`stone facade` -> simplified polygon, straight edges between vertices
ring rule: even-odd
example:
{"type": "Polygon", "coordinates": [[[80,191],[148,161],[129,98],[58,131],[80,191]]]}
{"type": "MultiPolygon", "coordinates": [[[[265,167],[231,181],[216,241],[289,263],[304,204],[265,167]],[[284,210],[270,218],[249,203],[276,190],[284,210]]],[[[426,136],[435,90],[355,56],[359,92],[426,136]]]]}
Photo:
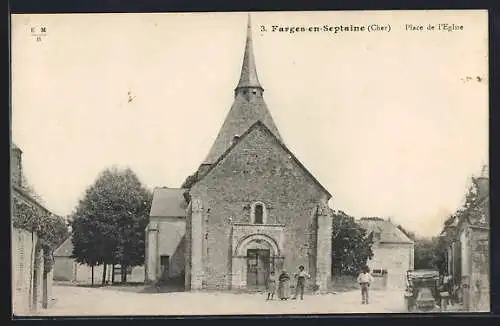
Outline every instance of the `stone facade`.
{"type": "MultiPolygon", "coordinates": [[[[165,247],[165,240],[177,233],[177,227],[171,224],[162,229],[154,216],[185,216],[184,252],[185,288],[189,290],[258,290],[264,288],[270,272],[280,273],[284,269],[291,273],[297,271],[299,265],[303,265],[310,274],[309,289],[325,291],[331,287],[331,256],[332,212],[328,205],[331,195],[307,170],[285,146],[263,98],[264,91],[257,77],[249,20],[240,80],[234,92],[235,99],[213,144],[196,173],[187,178],[181,189],[165,189],[154,194],[147,239],[148,274],[154,277],[149,268],[156,268],[153,262],[158,256],[157,251],[165,247]],[[185,207],[182,213],[176,208],[185,207]],[[184,199],[178,198],[181,192],[184,199]]],[[[174,237],[173,242],[181,243],[181,238],[174,237]]]]}
{"type": "Polygon", "coordinates": [[[266,248],[270,250],[270,258],[275,264],[270,267],[279,270],[283,268],[292,272],[300,265],[304,265],[313,275],[310,285],[319,281],[323,289],[327,288],[330,278],[331,224],[331,214],[318,214],[318,207],[326,207],[331,196],[320,186],[313,179],[262,123],[256,123],[240,140],[190,191],[191,198],[196,207],[191,210],[191,268],[198,266],[191,274],[191,288],[216,289],[226,289],[246,287],[245,276],[246,250],[251,249],[266,248]],[[266,221],[262,224],[253,224],[252,205],[257,202],[262,204],[266,221]],[[329,257],[325,259],[315,259],[318,257],[329,257]]]}
{"type": "Polygon", "coordinates": [[[473,312],[485,312],[490,311],[490,259],[489,242],[490,232],[489,223],[490,219],[489,196],[489,177],[484,174],[473,179],[473,191],[477,192],[477,196],[467,209],[460,211],[448,219],[441,234],[443,241],[446,245],[447,261],[447,271],[452,277],[454,286],[461,290],[458,291],[465,310],[473,312]]]}

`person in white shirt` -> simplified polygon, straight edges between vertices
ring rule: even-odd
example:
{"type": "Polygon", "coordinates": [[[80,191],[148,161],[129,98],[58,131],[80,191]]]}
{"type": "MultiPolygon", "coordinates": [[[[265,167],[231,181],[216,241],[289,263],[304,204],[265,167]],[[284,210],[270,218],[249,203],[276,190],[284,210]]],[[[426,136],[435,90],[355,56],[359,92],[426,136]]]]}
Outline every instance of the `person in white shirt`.
{"type": "Polygon", "coordinates": [[[303,300],[303,297],[306,280],[310,278],[310,275],[303,269],[305,269],[303,265],[300,265],[298,269],[300,270],[295,275],[296,280],[297,278],[297,282],[295,290],[295,295],[291,298],[293,299],[297,299],[297,298],[300,293],[300,299],[303,300]]]}
{"type": "Polygon", "coordinates": [[[373,280],[372,275],[371,277],[370,271],[368,266],[364,266],[361,273],[359,275],[357,279],[358,285],[359,283],[361,287],[362,303],[363,304],[367,304],[369,303],[369,299],[368,290],[370,285],[373,280]]]}

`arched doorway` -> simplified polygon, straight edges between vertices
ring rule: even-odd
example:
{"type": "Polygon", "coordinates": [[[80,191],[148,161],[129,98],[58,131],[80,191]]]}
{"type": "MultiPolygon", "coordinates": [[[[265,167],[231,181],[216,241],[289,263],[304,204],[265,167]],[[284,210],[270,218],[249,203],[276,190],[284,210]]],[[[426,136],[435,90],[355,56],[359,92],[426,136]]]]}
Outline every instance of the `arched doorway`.
{"type": "Polygon", "coordinates": [[[260,234],[253,234],[240,239],[233,254],[233,287],[238,288],[244,288],[250,290],[264,290],[270,273],[281,268],[283,261],[276,241],[268,235],[260,234]]]}

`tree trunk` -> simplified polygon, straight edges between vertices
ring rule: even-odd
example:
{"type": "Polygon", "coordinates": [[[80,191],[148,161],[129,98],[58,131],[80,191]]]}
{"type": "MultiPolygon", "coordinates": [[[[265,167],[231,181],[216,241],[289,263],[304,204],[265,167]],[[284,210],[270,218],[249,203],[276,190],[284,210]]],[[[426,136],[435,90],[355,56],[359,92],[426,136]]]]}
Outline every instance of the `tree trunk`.
{"type": "Polygon", "coordinates": [[[112,268],[111,283],[114,284],[115,282],[115,266],[113,263],[112,268]]]}
{"type": "Polygon", "coordinates": [[[107,269],[107,265],[105,262],[103,265],[102,285],[105,285],[106,283],[106,277],[107,269]]]}
{"type": "Polygon", "coordinates": [[[91,268],[91,285],[94,286],[94,265],[92,265],[91,268]]]}
{"type": "Polygon", "coordinates": [[[43,284],[42,297],[42,307],[45,309],[47,309],[48,305],[48,299],[49,301],[48,294],[48,281],[49,283],[48,277],[48,273],[43,273],[43,279],[42,286],[43,284]]]}
{"type": "Polygon", "coordinates": [[[122,284],[126,283],[126,265],[125,267],[122,263],[121,266],[121,280],[122,284]]]}

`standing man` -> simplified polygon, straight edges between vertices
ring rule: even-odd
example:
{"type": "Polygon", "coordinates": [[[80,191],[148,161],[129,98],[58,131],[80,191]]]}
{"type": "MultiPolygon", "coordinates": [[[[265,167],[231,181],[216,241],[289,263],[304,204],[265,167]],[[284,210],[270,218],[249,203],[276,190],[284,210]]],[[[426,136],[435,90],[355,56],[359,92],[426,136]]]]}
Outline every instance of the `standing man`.
{"type": "Polygon", "coordinates": [[[300,299],[303,300],[303,297],[306,279],[310,279],[310,275],[306,272],[304,270],[304,266],[300,265],[298,269],[299,269],[298,273],[295,274],[297,281],[294,297],[291,299],[297,299],[297,297],[300,293],[300,299]]]}
{"type": "Polygon", "coordinates": [[[362,303],[363,304],[368,304],[369,302],[369,295],[368,293],[369,287],[373,279],[370,273],[370,270],[368,266],[364,266],[361,273],[360,274],[357,279],[358,285],[359,283],[361,287],[362,303]]]}

